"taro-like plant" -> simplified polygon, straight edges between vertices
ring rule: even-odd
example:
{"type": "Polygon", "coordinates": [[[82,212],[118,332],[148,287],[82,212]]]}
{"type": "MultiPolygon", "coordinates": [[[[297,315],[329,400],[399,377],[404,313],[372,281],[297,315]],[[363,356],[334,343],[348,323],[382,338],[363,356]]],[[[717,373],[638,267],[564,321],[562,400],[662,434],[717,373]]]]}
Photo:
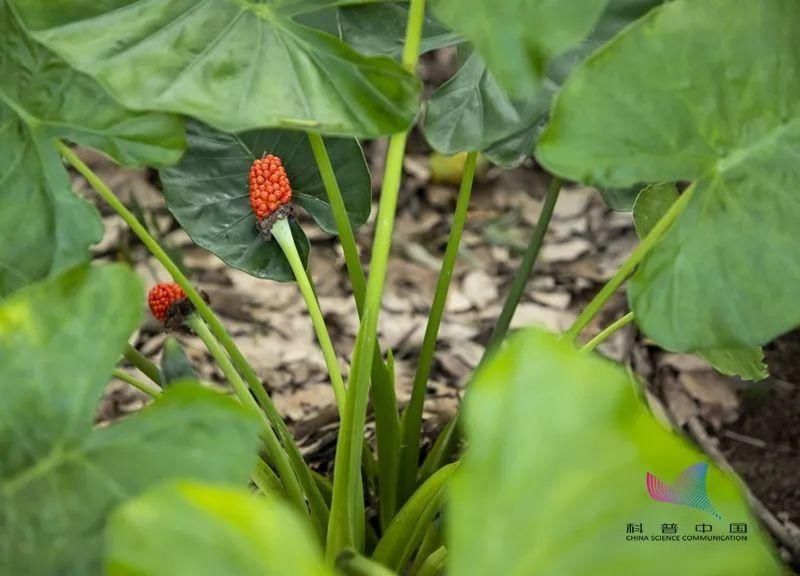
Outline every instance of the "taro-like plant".
{"type": "Polygon", "coordinates": [[[95,574],[164,576],[433,575],[717,574],[751,576],[781,573],[770,544],[750,512],[737,480],[714,465],[689,467],[707,458],[651,415],[636,378],[592,350],[631,321],[666,350],[697,353],[722,372],[755,381],[766,376],[760,346],[800,323],[798,246],[800,163],[800,4],[797,0],[444,0],[393,2],[354,0],[0,0],[0,574],[19,575],[95,574]],[[193,241],[231,266],[268,281],[297,281],[325,360],[341,419],[332,478],[311,471],[269,393],[205,297],[142,223],[75,151],[73,143],[102,152],[121,165],[157,168],[168,208],[193,241]],[[480,153],[502,167],[532,156],[552,176],[543,209],[462,408],[424,457],[420,453],[423,403],[480,153]],[[392,352],[380,343],[377,330],[407,138],[415,123],[438,153],[466,153],[457,202],[408,405],[396,402],[392,352]],[[510,320],[526,286],[564,181],[595,185],[612,206],[632,208],[640,244],[563,335],[528,328],[509,336],[510,320]],[[90,246],[103,235],[98,211],[72,191],[67,166],[80,173],[174,279],[149,293],[150,310],[167,330],[190,329],[200,337],[235,393],[235,400],[201,385],[176,341],[168,339],[160,367],[127,343],[146,299],[136,276],[120,264],[90,264],[90,246]],[[296,214],[339,238],[361,324],[353,351],[334,350],[308,268],[309,243],[296,214]],[[113,373],[154,399],[138,414],[109,426],[93,428],[93,411],[113,373]],[[367,275],[353,233],[370,215],[372,181],[359,140],[387,136],[388,145],[367,275]],[[424,103],[415,70],[421,52],[456,45],[459,70],[424,103]],[[630,311],[582,346],[578,338],[611,296],[626,283],[630,311]],[[373,403],[376,445],[365,443],[366,409],[373,403]],[[115,368],[123,358],[141,371],[141,379],[115,368]],[[666,524],[677,526],[675,538],[650,537],[666,524]],[[746,536],[729,534],[732,524],[748,526],[746,536]],[[352,358],[348,375],[339,368],[343,353],[352,358]]]}

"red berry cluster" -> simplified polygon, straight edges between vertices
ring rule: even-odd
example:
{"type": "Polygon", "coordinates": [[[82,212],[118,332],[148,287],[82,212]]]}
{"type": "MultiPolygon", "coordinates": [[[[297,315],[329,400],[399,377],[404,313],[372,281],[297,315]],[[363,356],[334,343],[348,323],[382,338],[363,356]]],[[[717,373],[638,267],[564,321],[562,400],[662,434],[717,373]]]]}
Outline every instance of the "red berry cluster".
{"type": "Polygon", "coordinates": [[[259,221],[268,217],[281,207],[291,202],[292,192],[288,177],[280,159],[276,156],[270,154],[254,161],[249,171],[249,191],[251,208],[259,221]]]}
{"type": "Polygon", "coordinates": [[[163,323],[167,319],[170,308],[176,303],[186,298],[185,291],[176,283],[162,283],[154,286],[148,293],[148,302],[150,310],[154,317],[163,323]]]}

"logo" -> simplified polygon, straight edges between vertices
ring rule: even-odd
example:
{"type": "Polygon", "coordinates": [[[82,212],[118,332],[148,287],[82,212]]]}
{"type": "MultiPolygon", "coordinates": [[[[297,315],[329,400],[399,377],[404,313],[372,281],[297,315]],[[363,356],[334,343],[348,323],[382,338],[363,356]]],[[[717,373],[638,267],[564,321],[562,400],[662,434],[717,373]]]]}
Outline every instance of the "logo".
{"type": "Polygon", "coordinates": [[[672,484],[668,484],[649,472],[646,473],[646,485],[649,495],[653,500],[692,507],[707,512],[718,519],[722,518],[711,503],[706,486],[708,463],[700,462],[685,469],[672,484]]]}

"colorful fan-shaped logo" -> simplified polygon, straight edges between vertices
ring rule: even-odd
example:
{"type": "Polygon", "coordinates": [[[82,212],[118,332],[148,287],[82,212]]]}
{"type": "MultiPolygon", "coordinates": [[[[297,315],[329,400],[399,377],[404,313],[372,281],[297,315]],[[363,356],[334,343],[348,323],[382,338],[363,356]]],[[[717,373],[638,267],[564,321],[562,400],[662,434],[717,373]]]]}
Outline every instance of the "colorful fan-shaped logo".
{"type": "Polygon", "coordinates": [[[688,506],[707,512],[721,520],[721,516],[716,510],[710,500],[706,487],[708,464],[704,462],[700,462],[685,469],[671,485],[666,483],[648,471],[646,475],[646,486],[651,498],[658,501],[688,506]]]}

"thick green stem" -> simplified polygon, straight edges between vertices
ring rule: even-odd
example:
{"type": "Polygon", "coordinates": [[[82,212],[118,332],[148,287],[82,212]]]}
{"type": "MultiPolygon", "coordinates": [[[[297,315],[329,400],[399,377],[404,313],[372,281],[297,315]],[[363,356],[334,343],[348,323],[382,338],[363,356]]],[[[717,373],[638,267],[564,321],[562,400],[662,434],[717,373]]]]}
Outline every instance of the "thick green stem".
{"type": "Polygon", "coordinates": [[[123,355],[131,364],[144,374],[152,381],[157,384],[160,384],[160,370],[156,364],[151,361],[129,343],[127,343],[123,355]]]}
{"type": "MultiPolygon", "coordinates": [[[[362,520],[358,517],[363,505],[363,488],[361,484],[360,463],[369,390],[369,380],[377,337],[377,327],[401,180],[407,132],[390,136],[386,166],[380,200],[361,325],[355,347],[347,397],[347,404],[338,439],[334,475],[334,486],[326,551],[327,560],[332,563],[340,552],[363,542],[363,536],[358,533],[362,520]]],[[[414,71],[418,58],[426,0],[411,0],[402,63],[410,71],[414,71]]]]}
{"type": "MultiPolygon", "coordinates": [[[[400,441],[400,426],[393,378],[380,350],[380,346],[376,343],[373,357],[371,392],[375,417],[377,446],[378,450],[379,515],[381,526],[385,527],[396,511],[396,491],[399,461],[400,441]]],[[[331,205],[350,280],[359,317],[363,314],[366,281],[352,229],[334,170],[321,135],[314,133],[307,134],[331,205]]],[[[374,460],[366,447],[364,455],[370,463],[374,460]]]]}
{"type": "Polygon", "coordinates": [[[150,383],[142,381],[119,369],[113,369],[113,376],[129,384],[153,398],[156,398],[160,396],[162,392],[160,388],[150,383]]]}
{"type": "Polygon", "coordinates": [[[574,323],[563,336],[572,342],[589,323],[613,294],[621,286],[647,254],[658,242],[677,217],[684,211],[694,193],[695,187],[691,186],[675,201],[647,235],[639,244],[614,275],[584,309],[574,323]]]}
{"type": "Polygon", "coordinates": [[[481,363],[491,355],[507,334],[512,318],[524,292],[525,287],[531,274],[542,245],[563,182],[557,177],[553,177],[547,192],[542,210],[521,263],[516,273],[500,314],[491,336],[485,352],[482,358],[481,363]]]}
{"type": "Polygon", "coordinates": [[[634,320],[634,312],[629,312],[618,319],[599,333],[582,347],[581,350],[586,352],[594,350],[598,346],[612,335],[634,320]]]}
{"type": "Polygon", "coordinates": [[[361,539],[357,533],[359,501],[363,499],[360,483],[360,455],[363,445],[367,403],[369,395],[369,375],[371,370],[383,287],[386,272],[397,199],[399,191],[406,134],[391,136],[377,223],[363,316],[354,352],[345,412],[338,439],[334,471],[334,488],[328,534],[327,554],[331,562],[344,548],[354,548],[361,539]]]}
{"type": "Polygon", "coordinates": [[[288,458],[279,441],[269,421],[261,410],[227,354],[215,338],[204,321],[195,312],[187,318],[186,323],[200,338],[222,371],[241,403],[258,417],[262,428],[262,438],[264,442],[266,452],[271,464],[276,468],[281,479],[287,496],[303,513],[307,512],[304,494],[295,475],[288,458]]]}
{"type": "Polygon", "coordinates": [[[302,261],[295,244],[287,218],[280,218],[274,224],[271,231],[272,235],[280,246],[289,263],[307,307],[328,370],[341,418],[343,416],[346,394],[345,387],[334,348],[325,323],[324,317],[302,261]]]}
{"type": "Polygon", "coordinates": [[[435,291],[412,388],[411,399],[403,414],[401,429],[403,434],[399,474],[398,501],[402,504],[413,492],[416,487],[424,401],[439,330],[445,307],[448,292],[468,211],[468,207],[473,183],[478,153],[472,152],[467,155],[463,170],[461,183],[450,233],[435,291]]]}
{"type": "Polygon", "coordinates": [[[304,489],[309,502],[318,532],[324,534],[327,528],[328,509],[316,485],[291,433],[265,390],[261,381],[234,342],[222,323],[188,279],[148,231],[117,197],[113,192],[68,146],[57,140],[54,146],[120,216],[146,247],[184,290],[191,302],[195,305],[197,312],[207,323],[212,333],[229,355],[232,362],[245,380],[280,437],[283,447],[287,451],[295,473],[304,489]]]}

